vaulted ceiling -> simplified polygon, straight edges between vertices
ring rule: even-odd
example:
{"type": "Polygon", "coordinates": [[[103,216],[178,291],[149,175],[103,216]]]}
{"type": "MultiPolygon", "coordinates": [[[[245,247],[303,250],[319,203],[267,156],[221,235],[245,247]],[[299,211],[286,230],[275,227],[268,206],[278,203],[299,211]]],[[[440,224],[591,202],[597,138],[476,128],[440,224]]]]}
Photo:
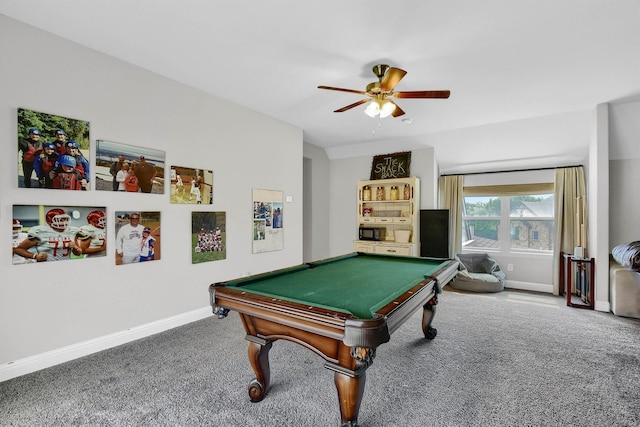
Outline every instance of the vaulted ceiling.
{"type": "Polygon", "coordinates": [[[325,148],[331,158],[375,152],[384,153],[433,145],[440,164],[452,169],[458,164],[528,164],[533,159],[570,157],[588,145],[588,128],[584,137],[577,137],[571,126],[583,127],[583,117],[599,103],[617,103],[640,99],[640,3],[636,0],[395,0],[327,0],[311,2],[296,0],[55,0],[0,0],[0,13],[301,128],[306,142],[325,148]],[[371,66],[382,63],[406,70],[408,74],[397,84],[396,90],[451,90],[450,99],[396,99],[406,114],[397,118],[373,119],[364,114],[364,105],[337,114],[332,111],[364,98],[359,94],[317,89],[322,85],[361,90],[376,79],[371,66]]]}

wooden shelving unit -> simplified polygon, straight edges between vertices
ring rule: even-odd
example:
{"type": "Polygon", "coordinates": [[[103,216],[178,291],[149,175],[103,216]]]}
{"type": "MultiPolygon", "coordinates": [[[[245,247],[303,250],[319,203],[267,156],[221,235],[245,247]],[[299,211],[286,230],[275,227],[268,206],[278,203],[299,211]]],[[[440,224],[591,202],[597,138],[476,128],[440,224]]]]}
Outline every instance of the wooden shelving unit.
{"type": "Polygon", "coordinates": [[[573,255],[561,252],[560,257],[560,288],[566,296],[567,306],[581,308],[594,309],[595,295],[595,258],[580,258],[573,255]]]}
{"type": "Polygon", "coordinates": [[[363,181],[358,181],[358,204],[357,223],[358,227],[368,227],[385,228],[385,239],[380,241],[358,240],[354,241],[354,248],[356,252],[376,253],[392,255],[420,256],[419,204],[420,184],[418,177],[401,178],[363,181]],[[408,241],[401,238],[402,232],[409,233],[408,241]]]}

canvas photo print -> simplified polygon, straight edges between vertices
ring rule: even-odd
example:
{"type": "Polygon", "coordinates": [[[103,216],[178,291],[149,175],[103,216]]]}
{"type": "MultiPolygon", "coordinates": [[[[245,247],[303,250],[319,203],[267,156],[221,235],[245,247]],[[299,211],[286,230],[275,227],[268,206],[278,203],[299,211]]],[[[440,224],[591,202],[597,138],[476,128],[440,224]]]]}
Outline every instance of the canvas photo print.
{"type": "Polygon", "coordinates": [[[104,257],[107,252],[107,220],[106,207],[65,206],[31,205],[13,205],[12,236],[12,264],[27,264],[104,257]]]}
{"type": "Polygon", "coordinates": [[[172,165],[170,170],[171,178],[171,203],[182,204],[213,204],[213,171],[172,165]]]}
{"type": "Polygon", "coordinates": [[[96,140],[96,189],[106,191],[138,193],[164,194],[164,179],[165,155],[164,151],[104,140],[96,140]]]}
{"type": "Polygon", "coordinates": [[[192,264],[226,259],[226,212],[192,212],[192,264]]]}
{"type": "Polygon", "coordinates": [[[116,238],[115,257],[116,265],[133,264],[159,260],[161,253],[161,242],[160,225],[161,213],[158,211],[149,212],[145,211],[115,211],[115,234],[116,238]]]}
{"type": "Polygon", "coordinates": [[[85,191],[91,189],[90,174],[90,147],[89,122],[26,109],[21,108],[17,109],[18,146],[18,188],[37,188],[85,191]]]}

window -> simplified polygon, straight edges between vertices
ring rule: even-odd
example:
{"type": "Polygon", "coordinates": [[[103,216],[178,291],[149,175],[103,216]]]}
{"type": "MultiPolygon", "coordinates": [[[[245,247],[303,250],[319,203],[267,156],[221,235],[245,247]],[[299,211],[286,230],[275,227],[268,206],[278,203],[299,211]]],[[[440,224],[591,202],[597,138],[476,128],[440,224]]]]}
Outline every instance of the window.
{"type": "Polygon", "coordinates": [[[538,192],[526,193],[514,192],[512,186],[505,186],[503,192],[500,186],[491,188],[495,195],[478,194],[484,192],[477,187],[465,188],[464,192],[462,214],[462,248],[467,249],[484,250],[506,252],[521,252],[552,253],[554,236],[554,196],[552,192],[538,194],[538,192]]]}
{"type": "Polygon", "coordinates": [[[482,248],[501,249],[500,228],[501,223],[502,199],[494,196],[484,197],[465,197],[463,201],[462,214],[462,228],[463,248],[482,248]]]}

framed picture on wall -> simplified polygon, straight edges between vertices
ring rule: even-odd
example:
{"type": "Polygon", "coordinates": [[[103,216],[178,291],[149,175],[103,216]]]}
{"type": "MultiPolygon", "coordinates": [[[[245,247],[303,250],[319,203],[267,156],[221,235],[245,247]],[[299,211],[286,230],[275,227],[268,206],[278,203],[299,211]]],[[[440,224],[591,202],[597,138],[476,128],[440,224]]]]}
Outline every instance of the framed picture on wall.
{"type": "Polygon", "coordinates": [[[283,233],[284,227],[283,191],[269,190],[253,189],[253,229],[252,233],[253,237],[253,253],[257,253],[280,250],[283,250],[284,237],[283,233]]]}
{"type": "Polygon", "coordinates": [[[89,122],[26,109],[18,108],[17,112],[18,144],[18,188],[33,188],[75,190],[87,190],[91,189],[90,176],[90,145],[89,122]]]}
{"type": "Polygon", "coordinates": [[[13,205],[12,253],[12,264],[27,264],[104,257],[107,252],[107,220],[106,207],[30,205],[13,205]]]}
{"type": "Polygon", "coordinates": [[[172,165],[170,168],[171,186],[170,201],[177,204],[213,204],[213,171],[172,165]]]}
{"type": "Polygon", "coordinates": [[[192,212],[192,252],[192,264],[226,259],[226,212],[192,212]]]}
{"type": "Polygon", "coordinates": [[[131,264],[159,260],[161,257],[161,230],[160,226],[161,212],[157,211],[115,211],[115,234],[116,238],[115,259],[116,265],[131,264]]]}
{"type": "Polygon", "coordinates": [[[164,151],[104,140],[96,140],[96,189],[98,190],[139,193],[164,194],[164,183],[165,155],[164,151]]]}

